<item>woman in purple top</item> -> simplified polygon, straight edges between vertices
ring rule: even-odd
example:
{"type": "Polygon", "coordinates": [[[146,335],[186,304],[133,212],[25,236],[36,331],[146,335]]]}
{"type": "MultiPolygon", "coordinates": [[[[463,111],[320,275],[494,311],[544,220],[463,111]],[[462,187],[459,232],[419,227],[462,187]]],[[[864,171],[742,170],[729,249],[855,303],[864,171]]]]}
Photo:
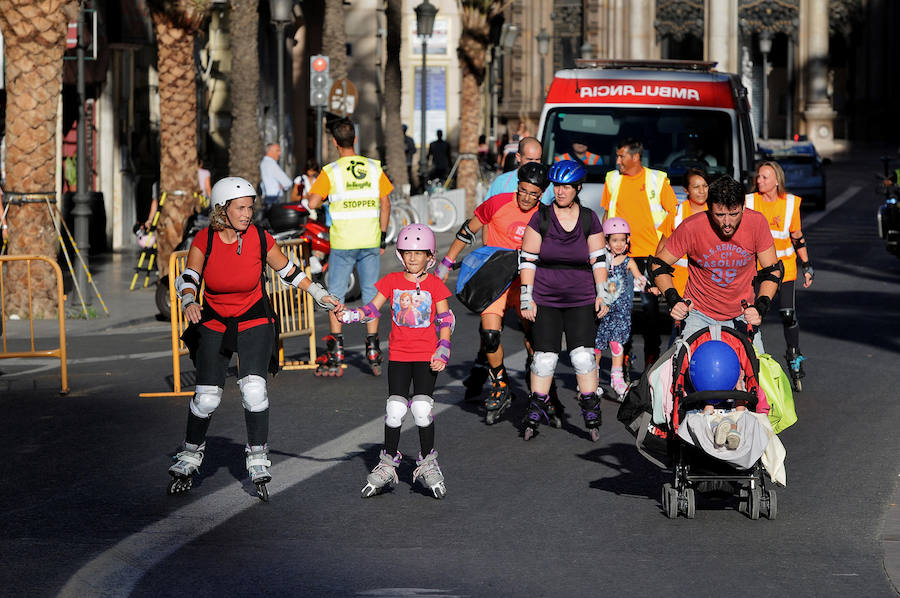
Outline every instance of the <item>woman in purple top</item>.
{"type": "Polygon", "coordinates": [[[523,433],[526,440],[534,436],[541,421],[549,423],[551,410],[548,394],[565,333],[571,363],[576,373],[579,405],[592,440],[598,440],[601,419],[597,372],[593,349],[596,318],[607,314],[605,283],[607,275],[604,247],[605,241],[600,221],[593,211],[580,205],[577,196],[585,176],[585,168],[579,163],[569,159],[555,163],[550,169],[548,177],[554,184],[554,203],[546,207],[542,206],[530,221],[523,238],[520,266],[522,290],[520,303],[523,317],[533,322],[532,337],[534,355],[531,367],[531,396],[523,433]]]}

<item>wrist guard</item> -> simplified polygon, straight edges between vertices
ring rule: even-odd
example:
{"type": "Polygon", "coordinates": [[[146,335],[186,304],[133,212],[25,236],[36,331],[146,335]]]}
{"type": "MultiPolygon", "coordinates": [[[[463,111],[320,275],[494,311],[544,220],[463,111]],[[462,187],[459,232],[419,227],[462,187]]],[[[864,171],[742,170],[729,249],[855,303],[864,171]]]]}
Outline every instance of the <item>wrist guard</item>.
{"type": "Polygon", "coordinates": [[[769,308],[771,303],[771,299],[766,296],[757,297],[753,305],[759,314],[761,318],[764,318],[769,308]]]}
{"type": "Polygon", "coordinates": [[[381,231],[380,235],[380,248],[385,250],[386,246],[386,231],[381,231]]]}
{"type": "Polygon", "coordinates": [[[678,302],[684,302],[682,298],[674,287],[672,287],[665,291],[664,295],[669,311],[671,311],[678,302]]]}
{"type": "Polygon", "coordinates": [[[438,265],[435,270],[435,276],[442,279],[449,275],[450,270],[455,263],[455,261],[445,256],[438,265]]]}
{"type": "Polygon", "coordinates": [[[329,295],[328,291],[320,284],[316,282],[312,282],[306,290],[306,291],[316,302],[319,306],[331,311],[335,309],[335,305],[323,301],[324,298],[329,295]]]}
{"type": "Polygon", "coordinates": [[[606,283],[595,283],[596,291],[597,296],[601,298],[601,300],[604,304],[608,306],[612,303],[610,294],[606,287],[606,283]]]}
{"type": "Polygon", "coordinates": [[[522,284],[520,292],[520,310],[525,311],[532,309],[533,304],[532,291],[533,285],[528,285],[522,284]]]}
{"type": "Polygon", "coordinates": [[[437,348],[432,356],[432,360],[440,360],[446,364],[449,362],[451,347],[451,342],[448,340],[442,339],[438,341],[437,348]]]}
{"type": "Polygon", "coordinates": [[[815,273],[814,269],[809,261],[801,261],[798,256],[797,263],[800,269],[803,274],[809,274],[811,279],[814,279],[815,273]]]}

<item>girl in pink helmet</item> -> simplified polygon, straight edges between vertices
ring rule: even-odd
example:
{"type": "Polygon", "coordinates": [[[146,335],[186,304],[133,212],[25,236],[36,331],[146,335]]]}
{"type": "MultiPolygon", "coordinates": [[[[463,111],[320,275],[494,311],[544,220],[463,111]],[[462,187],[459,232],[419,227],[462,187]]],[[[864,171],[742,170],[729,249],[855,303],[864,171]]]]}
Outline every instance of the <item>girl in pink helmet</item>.
{"type": "Polygon", "coordinates": [[[624,346],[630,336],[633,299],[633,289],[645,287],[646,279],[641,274],[635,261],[628,256],[631,228],[623,218],[613,217],[603,222],[603,231],[607,241],[607,260],[608,272],[607,285],[609,313],[600,320],[596,334],[595,351],[599,367],[602,350],[610,346],[612,365],[610,373],[610,382],[617,399],[621,402],[628,388],[623,376],[624,346]]]}
{"type": "Polygon", "coordinates": [[[403,417],[410,410],[418,428],[421,450],[413,476],[414,484],[418,479],[438,500],[446,494],[444,479],[436,458],[438,453],[434,450],[433,395],[437,373],[445,368],[449,360],[451,345],[450,340],[454,319],[448,303],[450,291],[438,277],[427,272],[435,263],[435,238],[430,228],[423,224],[412,224],[403,228],[398,236],[396,248],[403,270],[389,274],[375,284],[377,292],[373,300],[364,307],[342,312],[341,319],[344,323],[366,322],[379,317],[382,306],[390,300],[392,322],[389,340],[388,385],[384,434],[385,439],[379,462],[368,476],[361,494],[365,499],[399,482],[396,471],[403,457],[398,450],[403,417]]]}

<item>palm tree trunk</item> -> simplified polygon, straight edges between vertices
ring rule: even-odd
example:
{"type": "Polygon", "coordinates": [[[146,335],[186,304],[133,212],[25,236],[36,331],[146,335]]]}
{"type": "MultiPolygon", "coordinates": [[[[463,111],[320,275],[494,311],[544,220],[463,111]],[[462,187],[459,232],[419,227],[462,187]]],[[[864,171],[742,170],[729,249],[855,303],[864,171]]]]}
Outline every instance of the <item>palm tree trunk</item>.
{"type": "MultiPolygon", "coordinates": [[[[77,15],[77,3],[69,0],[0,0],[0,28],[4,34],[7,96],[6,129],[7,148],[6,165],[6,202],[9,206],[7,221],[9,225],[8,248],[10,255],[41,255],[55,260],[58,253],[57,239],[50,212],[46,203],[15,203],[17,194],[41,194],[31,199],[43,198],[48,192],[53,202],[56,167],[56,123],[57,107],[62,85],[62,58],[68,21],[77,15]]],[[[45,318],[56,317],[56,279],[51,266],[41,263],[31,265],[31,304],[34,317],[45,318]]],[[[6,307],[8,313],[27,317],[29,301],[28,271],[24,262],[16,262],[3,270],[6,307]]]]}
{"type": "MultiPolygon", "coordinates": [[[[461,116],[459,146],[459,153],[477,154],[481,115],[479,109],[481,98],[479,90],[485,75],[486,49],[489,42],[489,32],[488,11],[484,11],[483,3],[477,7],[462,7],[462,31],[457,52],[462,75],[461,92],[461,116]]],[[[478,164],[476,160],[462,160],[459,165],[456,186],[466,188],[466,213],[471,213],[475,207],[478,164]]]]}
{"type": "Polygon", "coordinates": [[[386,150],[386,170],[395,187],[400,188],[410,182],[406,167],[405,140],[401,120],[401,100],[402,78],[400,63],[400,57],[402,34],[402,0],[388,0],[386,14],[387,25],[386,58],[384,81],[385,138],[386,150]]]}
{"type": "Polygon", "coordinates": [[[197,172],[198,162],[196,120],[197,116],[194,50],[195,30],[180,26],[165,13],[153,12],[158,48],[158,68],[159,72],[161,176],[160,192],[167,193],[165,203],[161,210],[157,234],[159,258],[158,264],[161,276],[167,276],[169,256],[182,239],[184,226],[196,203],[193,192],[198,190],[197,172]]]}
{"type": "Polygon", "coordinates": [[[258,165],[263,153],[257,115],[259,103],[259,67],[257,38],[258,34],[258,0],[231,0],[230,34],[232,63],[231,61],[230,93],[233,120],[229,145],[229,175],[242,177],[250,181],[257,181],[260,175],[258,165]]]}
{"type": "MultiPolygon", "coordinates": [[[[343,0],[325,0],[325,7],[322,40],[322,53],[330,58],[330,72],[332,81],[348,77],[348,72],[346,50],[346,36],[343,0]]],[[[330,141],[330,136],[323,126],[323,161],[328,162],[336,160],[338,156],[336,148],[330,141]]]]}

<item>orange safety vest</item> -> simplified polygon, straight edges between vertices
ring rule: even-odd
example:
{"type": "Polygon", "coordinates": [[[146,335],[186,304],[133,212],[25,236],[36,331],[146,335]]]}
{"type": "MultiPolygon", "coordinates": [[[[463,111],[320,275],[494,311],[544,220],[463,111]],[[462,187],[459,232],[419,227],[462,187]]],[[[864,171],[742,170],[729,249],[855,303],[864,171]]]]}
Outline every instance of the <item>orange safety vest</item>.
{"type": "MultiPolygon", "coordinates": [[[[784,212],[780,216],[780,228],[776,229],[770,226],[777,258],[782,260],[785,268],[784,281],[796,280],[796,254],[791,240],[790,229],[796,204],[801,200],[793,194],[787,193],[784,197],[784,212]]],[[[745,206],[750,209],[755,209],[755,199],[756,193],[747,193],[745,197],[745,206]]]]}

